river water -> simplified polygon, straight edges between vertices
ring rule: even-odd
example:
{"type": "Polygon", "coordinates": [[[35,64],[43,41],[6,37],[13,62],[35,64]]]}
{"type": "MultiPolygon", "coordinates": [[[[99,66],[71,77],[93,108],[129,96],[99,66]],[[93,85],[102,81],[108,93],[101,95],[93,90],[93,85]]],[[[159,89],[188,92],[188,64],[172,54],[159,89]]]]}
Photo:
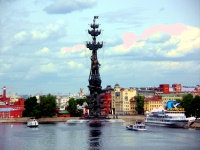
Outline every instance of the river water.
{"type": "Polygon", "coordinates": [[[30,128],[26,127],[26,124],[20,123],[8,124],[10,123],[0,123],[0,150],[200,150],[200,130],[183,129],[167,128],[163,127],[147,126],[147,131],[140,132],[136,131],[130,131],[125,129],[126,123],[108,123],[101,127],[90,127],[85,124],[77,124],[71,125],[61,122],[57,123],[47,124],[42,124],[37,128],[30,128]]]}

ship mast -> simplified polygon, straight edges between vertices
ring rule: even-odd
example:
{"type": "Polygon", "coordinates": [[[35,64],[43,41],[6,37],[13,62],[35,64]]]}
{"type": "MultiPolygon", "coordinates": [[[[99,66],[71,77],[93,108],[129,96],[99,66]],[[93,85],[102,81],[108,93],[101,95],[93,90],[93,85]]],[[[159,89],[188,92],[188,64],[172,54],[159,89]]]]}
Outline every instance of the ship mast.
{"type": "Polygon", "coordinates": [[[95,22],[97,18],[98,20],[98,16],[94,16],[93,23],[89,26],[93,29],[89,30],[88,29],[88,34],[90,34],[92,38],[92,42],[87,42],[86,45],[87,48],[92,51],[91,58],[91,66],[90,70],[89,79],[88,78],[89,84],[88,86],[90,93],[89,97],[88,95],[89,100],[87,101],[88,105],[88,106],[85,107],[90,110],[88,115],[85,115],[85,118],[105,118],[106,116],[101,114],[101,109],[104,109],[104,106],[102,105],[104,101],[100,97],[100,95],[102,91],[101,83],[101,79],[99,71],[100,64],[98,60],[97,50],[103,47],[103,42],[100,42],[102,43],[96,41],[96,37],[101,34],[101,30],[98,30],[99,24],[96,24],[95,22]]]}

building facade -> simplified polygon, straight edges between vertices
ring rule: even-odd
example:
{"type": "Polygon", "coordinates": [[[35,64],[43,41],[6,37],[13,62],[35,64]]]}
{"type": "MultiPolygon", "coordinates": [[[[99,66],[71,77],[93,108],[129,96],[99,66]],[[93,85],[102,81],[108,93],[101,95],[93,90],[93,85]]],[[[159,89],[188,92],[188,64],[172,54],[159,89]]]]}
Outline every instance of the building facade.
{"type": "Polygon", "coordinates": [[[163,103],[162,98],[161,96],[155,96],[153,97],[146,97],[144,101],[144,114],[148,111],[149,112],[156,108],[157,110],[159,107],[163,107],[163,103]]]}
{"type": "Polygon", "coordinates": [[[170,90],[170,85],[168,84],[160,84],[158,88],[159,91],[162,92],[164,93],[162,94],[169,94],[170,92],[169,88],[170,90]]]}
{"type": "Polygon", "coordinates": [[[103,90],[104,92],[100,94],[100,98],[102,102],[102,104],[104,108],[104,109],[101,110],[101,113],[105,115],[111,114],[112,110],[112,103],[111,105],[112,99],[112,92],[114,89],[109,85],[104,89],[103,90]]]}
{"type": "Polygon", "coordinates": [[[68,106],[68,102],[71,97],[67,96],[57,96],[56,99],[57,106],[59,109],[60,110],[66,110],[64,109],[68,106]]]}
{"type": "Polygon", "coordinates": [[[112,107],[115,111],[116,114],[126,115],[127,114],[133,114],[133,106],[131,106],[131,98],[135,96],[136,96],[136,89],[132,88],[120,88],[119,84],[116,84],[114,87],[114,89],[112,93],[112,107]]]}
{"type": "Polygon", "coordinates": [[[172,84],[173,91],[178,93],[182,92],[182,85],[180,84],[172,84]]]}
{"type": "Polygon", "coordinates": [[[183,95],[186,95],[186,93],[182,93],[184,94],[160,94],[158,95],[162,98],[162,102],[165,109],[166,103],[170,100],[176,100],[174,101],[178,100],[182,100],[183,95]]]}
{"type": "Polygon", "coordinates": [[[14,96],[8,97],[6,95],[6,87],[4,87],[3,90],[3,95],[0,95],[0,118],[15,118],[22,117],[22,114],[25,109],[24,108],[24,99],[17,96],[12,97],[14,96]]]}

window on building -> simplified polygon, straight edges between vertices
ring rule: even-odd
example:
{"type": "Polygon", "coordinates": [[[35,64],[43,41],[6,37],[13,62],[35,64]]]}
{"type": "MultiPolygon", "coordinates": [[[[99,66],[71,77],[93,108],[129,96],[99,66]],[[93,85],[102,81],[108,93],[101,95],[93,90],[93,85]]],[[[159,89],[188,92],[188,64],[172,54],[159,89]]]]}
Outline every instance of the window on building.
{"type": "Polygon", "coordinates": [[[115,96],[118,97],[120,96],[120,92],[115,92],[115,96]]]}
{"type": "Polygon", "coordinates": [[[128,101],[128,96],[126,96],[124,97],[125,101],[128,101]]]}

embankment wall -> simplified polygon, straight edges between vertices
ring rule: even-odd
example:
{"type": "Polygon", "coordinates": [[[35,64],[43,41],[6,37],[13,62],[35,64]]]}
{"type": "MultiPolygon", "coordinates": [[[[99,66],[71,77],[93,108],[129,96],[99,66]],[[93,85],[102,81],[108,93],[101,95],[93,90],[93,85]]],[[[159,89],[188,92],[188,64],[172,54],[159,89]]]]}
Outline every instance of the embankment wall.
{"type": "MultiPolygon", "coordinates": [[[[140,121],[144,121],[145,117],[144,115],[116,115],[118,116],[109,115],[109,118],[112,119],[122,119],[127,122],[132,122],[136,120],[140,121]]],[[[53,117],[51,118],[40,118],[38,119],[39,123],[58,122],[66,122],[67,120],[74,119],[78,119],[81,117],[53,117]]],[[[28,117],[25,117],[21,118],[0,118],[0,123],[26,123],[29,119],[28,117]]],[[[200,120],[196,120],[195,122],[186,124],[185,127],[186,128],[200,129],[200,120]]]]}

